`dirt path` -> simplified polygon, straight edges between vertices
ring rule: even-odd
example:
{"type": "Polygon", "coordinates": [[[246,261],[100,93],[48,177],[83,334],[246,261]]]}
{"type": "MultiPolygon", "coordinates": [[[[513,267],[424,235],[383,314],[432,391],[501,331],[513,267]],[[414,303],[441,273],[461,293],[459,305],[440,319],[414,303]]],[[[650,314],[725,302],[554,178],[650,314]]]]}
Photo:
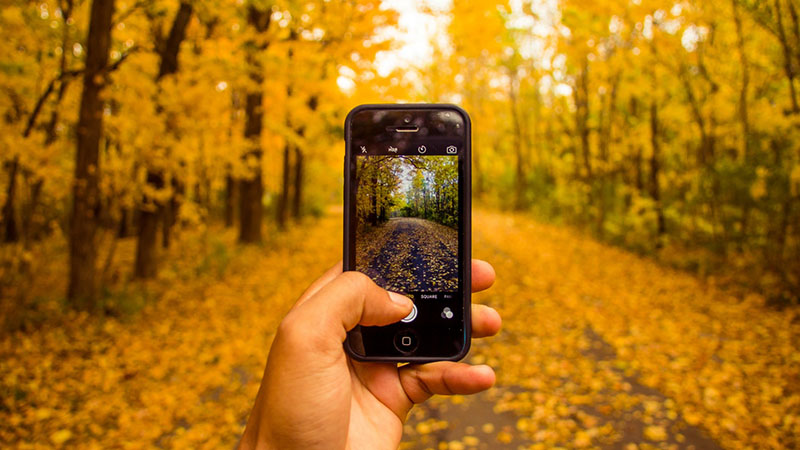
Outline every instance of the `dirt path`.
{"type": "Polygon", "coordinates": [[[457,280],[458,260],[457,245],[458,235],[456,230],[424,219],[422,218],[391,218],[388,222],[366,234],[361,240],[366,244],[357,248],[357,263],[359,270],[369,275],[380,285],[399,292],[428,291],[454,291],[458,289],[457,280]]]}
{"type": "MultiPolygon", "coordinates": [[[[656,265],[652,261],[597,242],[566,229],[538,223],[524,215],[480,212],[474,213],[474,256],[492,262],[498,274],[496,285],[473,300],[496,307],[505,320],[499,336],[474,342],[468,361],[493,366],[498,374],[498,387],[475,397],[438,397],[412,410],[402,449],[461,449],[574,448],[637,449],[798,448],[800,429],[800,315],[796,309],[771,310],[760,296],[733,297],[694,277],[656,265]]],[[[298,227],[263,246],[236,247],[234,230],[206,236],[184,236],[189,247],[150,284],[116,292],[113,301],[143,301],[140,312],[120,319],[69,312],[60,323],[0,337],[0,441],[10,448],[118,447],[120,442],[135,448],[233,448],[258,387],[271,340],[278,323],[303,289],[341,256],[341,214],[330,214],[315,222],[298,227]],[[218,249],[206,254],[203,246],[218,249]]],[[[121,245],[121,256],[133,258],[133,241],[121,245]]],[[[419,265],[430,259],[421,254],[407,256],[419,265]]],[[[400,219],[390,225],[396,227],[420,228],[400,219]]],[[[444,240],[429,243],[442,254],[444,240]]],[[[429,239],[437,233],[423,230],[419,239],[429,239]]]]}
{"type": "Polygon", "coordinates": [[[494,305],[504,318],[504,329],[498,337],[475,343],[469,360],[494,366],[498,374],[498,391],[465,401],[444,399],[431,410],[420,408],[407,428],[407,448],[519,448],[597,448],[620,449],[655,448],[796,448],[800,438],[800,358],[800,314],[795,310],[777,311],[766,307],[761,296],[733,297],[709,283],[562,228],[540,224],[523,215],[480,213],[474,214],[474,256],[491,261],[499,274],[495,287],[474,297],[474,301],[494,305]],[[435,417],[434,427],[420,424],[435,417]],[[468,422],[477,418],[485,423],[479,426],[468,422]]]}

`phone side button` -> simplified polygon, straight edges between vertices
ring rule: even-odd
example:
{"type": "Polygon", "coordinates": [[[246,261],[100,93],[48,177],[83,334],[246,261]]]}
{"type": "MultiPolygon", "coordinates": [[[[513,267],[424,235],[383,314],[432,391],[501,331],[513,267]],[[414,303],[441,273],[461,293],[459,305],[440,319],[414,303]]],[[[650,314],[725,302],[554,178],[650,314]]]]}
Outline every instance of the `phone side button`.
{"type": "Polygon", "coordinates": [[[412,353],[417,349],[419,342],[417,335],[413,330],[408,329],[397,332],[394,338],[394,344],[397,350],[405,354],[412,353]]]}

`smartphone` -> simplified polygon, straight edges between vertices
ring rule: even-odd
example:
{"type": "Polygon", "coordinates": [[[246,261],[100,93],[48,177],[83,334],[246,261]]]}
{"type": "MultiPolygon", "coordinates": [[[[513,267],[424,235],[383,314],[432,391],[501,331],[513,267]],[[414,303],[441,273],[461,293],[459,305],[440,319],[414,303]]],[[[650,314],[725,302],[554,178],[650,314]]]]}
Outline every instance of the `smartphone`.
{"type": "Polygon", "coordinates": [[[360,361],[419,362],[462,359],[467,353],[470,346],[471,264],[471,127],[469,116],[462,108],[447,104],[379,104],[358,106],[348,114],[345,123],[344,269],[363,272],[383,288],[409,296],[414,304],[412,312],[398,323],[379,327],[358,326],[348,333],[345,348],[353,358],[360,361]]]}

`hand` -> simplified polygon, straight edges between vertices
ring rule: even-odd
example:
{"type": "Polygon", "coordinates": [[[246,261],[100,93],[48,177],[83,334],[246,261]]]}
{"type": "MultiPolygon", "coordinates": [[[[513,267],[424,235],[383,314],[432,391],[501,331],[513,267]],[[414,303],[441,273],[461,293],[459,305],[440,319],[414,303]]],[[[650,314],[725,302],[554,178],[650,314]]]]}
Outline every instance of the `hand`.
{"type": "MultiPolygon", "coordinates": [[[[403,421],[414,404],[423,402],[435,394],[475,394],[494,385],[495,375],[491,367],[452,362],[439,362],[424,364],[361,363],[350,359],[342,348],[346,333],[357,325],[378,326],[397,322],[412,310],[412,302],[407,297],[382,289],[360,272],[343,272],[341,262],[311,285],[282,321],[273,342],[260,388],[240,444],[240,449],[396,449],[401,441],[403,421]]],[[[472,336],[478,338],[497,334],[502,323],[499,314],[488,306],[472,305],[472,336]]],[[[495,277],[494,269],[487,262],[472,260],[472,292],[483,291],[493,284],[495,277]]]]}

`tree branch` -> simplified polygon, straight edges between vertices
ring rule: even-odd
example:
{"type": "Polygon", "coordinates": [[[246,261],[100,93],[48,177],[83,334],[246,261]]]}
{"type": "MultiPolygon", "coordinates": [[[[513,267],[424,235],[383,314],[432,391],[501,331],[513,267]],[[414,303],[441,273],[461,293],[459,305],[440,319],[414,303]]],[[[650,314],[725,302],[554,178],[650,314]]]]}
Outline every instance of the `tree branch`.
{"type": "MultiPolygon", "coordinates": [[[[29,117],[24,131],[22,135],[25,138],[29,137],[34,127],[44,105],[51,94],[55,91],[56,83],[66,83],[85,72],[84,68],[81,69],[71,70],[63,72],[49,82],[47,87],[37,101],[34,108],[29,117]]],[[[132,54],[138,51],[141,48],[135,46],[125,53],[117,60],[112,64],[106,67],[102,74],[107,74],[117,70],[126,59],[132,54]]]]}

